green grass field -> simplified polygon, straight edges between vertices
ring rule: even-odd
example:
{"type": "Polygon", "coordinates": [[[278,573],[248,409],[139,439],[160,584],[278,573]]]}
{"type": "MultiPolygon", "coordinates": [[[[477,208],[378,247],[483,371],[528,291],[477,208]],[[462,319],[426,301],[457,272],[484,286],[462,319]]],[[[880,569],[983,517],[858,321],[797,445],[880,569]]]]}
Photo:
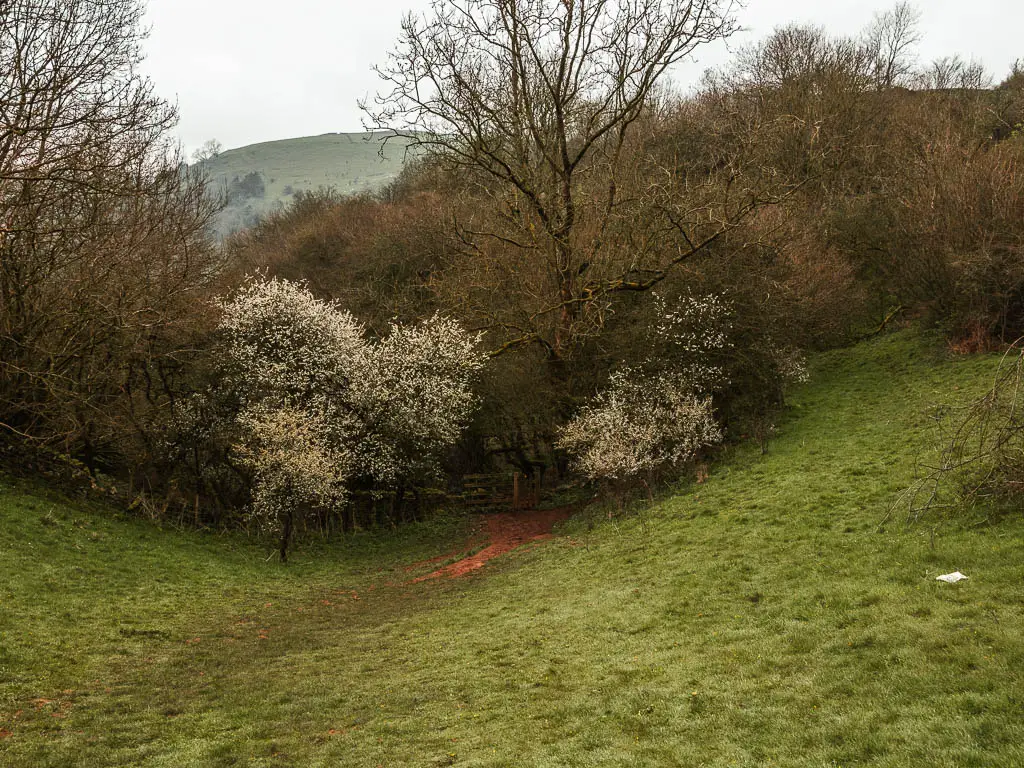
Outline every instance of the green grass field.
{"type": "Polygon", "coordinates": [[[570,521],[553,540],[504,556],[469,578],[411,585],[401,565],[446,552],[465,534],[465,521],[455,520],[299,549],[288,567],[266,560],[270,547],[238,536],[175,532],[56,499],[0,479],[0,764],[4,766],[1024,766],[1024,521],[1010,517],[987,529],[941,526],[931,548],[926,530],[876,529],[896,494],[911,481],[919,451],[930,442],[928,406],[981,391],[993,366],[993,358],[950,359],[913,333],[902,333],[813,360],[811,383],[798,390],[766,456],[750,445],[731,450],[702,485],[684,486],[642,514],[610,522],[598,516],[570,521]],[[935,575],[958,569],[971,577],[957,586],[935,582],[935,575]]]}

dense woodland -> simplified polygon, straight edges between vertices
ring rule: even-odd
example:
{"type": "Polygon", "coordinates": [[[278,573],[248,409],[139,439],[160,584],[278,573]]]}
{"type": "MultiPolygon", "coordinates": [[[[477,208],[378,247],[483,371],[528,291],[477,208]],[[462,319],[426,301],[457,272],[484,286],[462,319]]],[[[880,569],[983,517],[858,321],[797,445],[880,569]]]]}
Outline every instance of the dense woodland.
{"type": "Polygon", "coordinates": [[[385,521],[357,513],[363,495],[397,498],[392,515],[417,514],[403,499],[446,487],[464,474],[507,468],[621,492],[692,472],[722,441],[768,440],[788,384],[803,378],[805,353],[847,344],[911,320],[938,329],[958,352],[998,348],[1024,336],[1024,67],[994,74],[956,56],[919,62],[917,12],[900,3],[855,37],[837,38],[818,28],[784,25],[684,94],[668,87],[670,65],[735,29],[728,2],[639,0],[622,3],[540,0],[445,0],[427,18],[407,18],[393,53],[379,68],[383,89],[364,109],[372,128],[411,137],[423,148],[395,183],[378,195],[307,194],[220,246],[209,233],[218,202],[169,142],[175,115],[140,74],[141,8],[135,0],[15,0],[0,12],[0,177],[0,441],[6,466],[101,490],[133,508],[213,526],[262,524],[280,537],[283,556],[294,529],[310,520],[349,529],[385,521]]]}

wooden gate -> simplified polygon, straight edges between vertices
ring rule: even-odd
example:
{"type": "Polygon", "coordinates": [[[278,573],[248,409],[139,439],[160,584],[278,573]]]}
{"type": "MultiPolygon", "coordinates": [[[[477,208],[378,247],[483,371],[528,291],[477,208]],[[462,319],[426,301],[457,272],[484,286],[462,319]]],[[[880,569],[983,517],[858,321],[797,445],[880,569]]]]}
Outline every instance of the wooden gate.
{"type": "Polygon", "coordinates": [[[464,475],[463,480],[463,502],[469,506],[511,509],[516,511],[534,508],[540,502],[541,490],[541,475],[537,473],[531,478],[518,472],[513,473],[464,475]]]}

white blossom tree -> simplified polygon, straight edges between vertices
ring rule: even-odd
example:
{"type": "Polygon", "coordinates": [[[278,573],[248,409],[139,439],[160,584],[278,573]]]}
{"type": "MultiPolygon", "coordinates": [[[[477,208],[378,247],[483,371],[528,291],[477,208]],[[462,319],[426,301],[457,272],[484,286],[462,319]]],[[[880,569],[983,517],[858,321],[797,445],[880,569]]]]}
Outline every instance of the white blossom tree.
{"type": "Polygon", "coordinates": [[[229,300],[222,302],[221,328],[232,377],[245,405],[271,400],[295,406],[308,407],[315,402],[320,407],[328,407],[327,399],[346,399],[350,376],[366,353],[364,329],[352,315],[333,304],[317,300],[304,285],[285,280],[250,280],[229,300]]]}
{"type": "Polygon", "coordinates": [[[437,315],[416,326],[392,325],[389,335],[376,344],[368,346],[358,365],[359,374],[353,380],[353,402],[369,429],[360,450],[366,473],[380,484],[395,485],[419,478],[436,468],[436,461],[441,451],[457,441],[477,401],[471,386],[486,358],[476,351],[480,335],[468,334],[455,321],[437,315]]]}
{"type": "Polygon", "coordinates": [[[342,505],[353,482],[400,488],[435,466],[440,453],[457,441],[476,403],[471,386],[486,357],[477,348],[479,336],[465,332],[456,322],[437,316],[415,326],[394,325],[381,341],[368,341],[361,323],[336,304],[317,300],[305,286],[284,280],[252,280],[223,304],[222,332],[227,386],[234,394],[235,410],[228,419],[235,445],[233,453],[252,474],[252,517],[281,536],[281,555],[284,560],[298,514],[342,505]]]}
{"type": "Polygon", "coordinates": [[[252,470],[254,479],[252,516],[264,529],[280,534],[279,552],[282,561],[286,560],[288,547],[294,531],[297,514],[304,510],[334,507],[345,502],[354,457],[347,446],[332,439],[334,430],[323,414],[284,407],[270,410],[256,409],[245,411],[239,418],[245,438],[236,448],[238,456],[252,470]]]}
{"type": "Polygon", "coordinates": [[[612,375],[608,388],[599,394],[592,404],[584,407],[562,431],[558,446],[573,456],[576,470],[590,479],[618,485],[639,481],[649,488],[648,481],[656,473],[683,463],[695,457],[700,449],[721,441],[722,433],[715,420],[710,398],[694,395],[692,385],[685,377],[666,375],[649,376],[633,369],[623,369],[612,375]]]}
{"type": "Polygon", "coordinates": [[[699,295],[689,294],[668,298],[656,292],[652,297],[655,321],[648,327],[645,340],[648,356],[642,365],[645,373],[659,376],[669,372],[676,380],[686,380],[691,392],[708,395],[728,382],[722,364],[724,355],[733,349],[732,324],[736,309],[722,296],[713,294],[699,295]]]}
{"type": "Polygon", "coordinates": [[[723,437],[714,415],[711,396],[728,383],[722,364],[725,356],[733,349],[732,326],[734,307],[721,295],[682,294],[671,298],[655,292],[652,297],[653,317],[643,337],[644,355],[611,375],[608,385],[563,428],[557,445],[572,456],[575,469],[588,478],[619,489],[640,482],[650,491],[651,478],[695,458],[701,449],[720,441],[723,437]]]}

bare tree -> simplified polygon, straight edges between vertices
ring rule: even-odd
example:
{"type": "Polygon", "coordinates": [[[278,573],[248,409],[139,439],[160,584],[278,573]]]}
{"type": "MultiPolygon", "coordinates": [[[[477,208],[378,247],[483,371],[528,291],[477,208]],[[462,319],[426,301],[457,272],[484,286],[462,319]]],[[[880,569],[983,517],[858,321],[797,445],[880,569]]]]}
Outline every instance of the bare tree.
{"type": "Polygon", "coordinates": [[[223,145],[216,139],[209,139],[200,147],[193,152],[192,157],[193,163],[201,163],[216,158],[223,150],[223,145]]]}
{"type": "MultiPolygon", "coordinates": [[[[537,278],[527,290],[531,305],[514,321],[489,316],[485,306],[477,307],[485,326],[501,328],[507,340],[502,349],[540,342],[552,357],[563,356],[576,339],[601,320],[600,298],[617,291],[646,289],[663,277],[670,263],[639,266],[608,245],[613,221],[636,201],[623,201],[629,143],[640,120],[651,111],[659,83],[670,67],[705,43],[728,36],[735,28],[729,0],[435,0],[429,17],[406,16],[395,51],[377,71],[387,87],[373,102],[362,104],[371,127],[405,134],[459,171],[492,202],[491,215],[457,224],[464,257],[485,261],[499,251],[515,253],[522,269],[537,278]]],[[[703,238],[684,231],[670,261],[679,263],[729,228],[730,221],[722,220],[703,238]]],[[[510,269],[507,259],[494,270],[510,269]]]]}
{"type": "MultiPolygon", "coordinates": [[[[707,75],[706,93],[718,103],[717,111],[725,122],[734,125],[730,133],[749,145],[759,160],[751,164],[794,185],[807,178],[817,179],[816,193],[846,194],[878,153],[879,137],[886,132],[885,119],[890,109],[874,92],[874,54],[855,38],[831,36],[821,27],[791,24],[777,28],[762,41],[739,49],[733,63],[719,72],[707,75]]],[[[814,194],[811,204],[823,204],[822,194],[814,194]]]]}
{"type": "Polygon", "coordinates": [[[1011,89],[1024,90],[1024,59],[1018,58],[1013,62],[1009,73],[1000,85],[1000,88],[1007,89],[1011,89]]]}
{"type": "Polygon", "coordinates": [[[97,444],[117,439],[116,414],[129,417],[139,379],[142,401],[160,389],[174,360],[188,315],[194,310],[196,292],[217,273],[204,231],[213,212],[202,179],[185,171],[167,136],[176,118],[174,110],[154,94],[150,83],[135,71],[140,58],[142,6],[137,0],[11,0],[0,5],[0,194],[0,424],[12,432],[89,453],[97,444]]]}
{"type": "Polygon", "coordinates": [[[864,34],[864,44],[873,61],[873,73],[876,86],[881,89],[910,85],[915,65],[914,47],[922,40],[919,28],[922,13],[910,2],[900,2],[888,11],[877,13],[864,34]]]}
{"type": "Polygon", "coordinates": [[[934,60],[918,77],[919,87],[930,90],[977,90],[989,87],[991,83],[991,79],[980,62],[973,60],[967,61],[958,55],[941,57],[934,60]]]}

